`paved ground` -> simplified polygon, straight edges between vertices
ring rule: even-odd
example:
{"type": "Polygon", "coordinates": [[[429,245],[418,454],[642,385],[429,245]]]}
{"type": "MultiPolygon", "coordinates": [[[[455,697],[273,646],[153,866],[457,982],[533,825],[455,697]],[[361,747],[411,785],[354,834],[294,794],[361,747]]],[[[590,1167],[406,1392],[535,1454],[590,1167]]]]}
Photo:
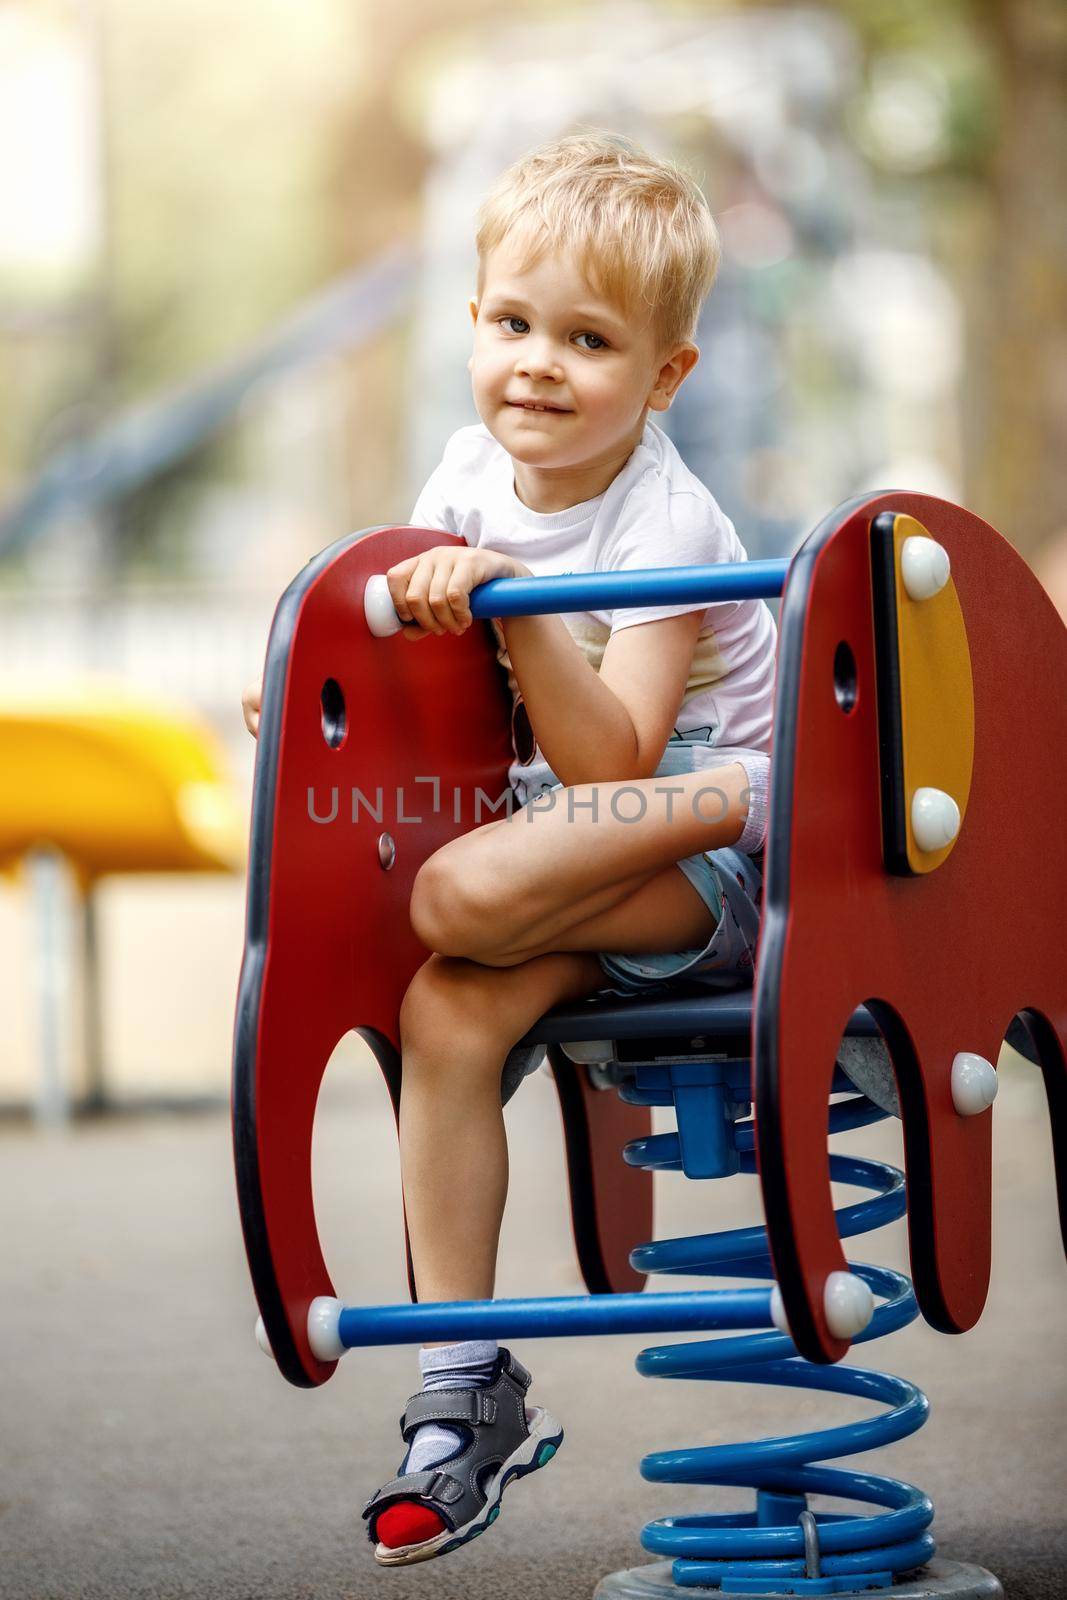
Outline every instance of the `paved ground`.
{"type": "MultiPolygon", "coordinates": [[[[377,1570],[358,1523],[358,1506],[399,1464],[398,1414],[417,1381],[414,1351],[402,1347],[350,1354],[325,1389],[309,1394],[285,1386],[250,1338],[254,1313],[235,1212],[226,1114],[111,1121],[48,1137],[11,1123],[0,1128],[2,1364],[0,1379],[0,1595],[5,1600],[190,1596],[306,1600],[404,1594],[441,1600],[589,1598],[600,1575],[648,1560],[637,1539],[642,1524],[660,1513],[743,1507],[748,1494],[647,1485],[636,1471],[641,1454],[663,1446],[741,1439],[865,1415],[863,1404],[768,1390],[653,1383],[636,1375],[632,1361],[649,1338],[525,1341],[518,1351],[535,1372],[534,1390],[564,1422],[568,1440],[551,1467],[509,1490],[501,1519],[488,1536],[449,1557],[398,1573],[377,1570]]],[[[1067,1272],[1058,1235],[1047,1114],[1036,1073],[1009,1063],[997,1108],[994,1272],[990,1303],[977,1330],[948,1339],[919,1324],[861,1353],[861,1362],[910,1375],[931,1395],[932,1419],[918,1436],[854,1463],[917,1481],[935,1497],[941,1554],[982,1564],[1000,1574],[1010,1600],[1060,1600],[1067,1595],[1067,1272]]],[[[326,1256],[349,1298],[369,1303],[404,1299],[396,1145],[384,1090],[359,1046],[332,1067],[316,1132],[316,1180],[326,1256]]],[[[508,1107],[513,1169],[497,1294],[580,1292],[564,1201],[558,1115],[550,1080],[537,1074],[508,1107]]],[[[657,1192],[657,1236],[739,1225],[760,1215],[752,1179],[703,1186],[664,1174],[657,1192]]],[[[898,1124],[837,1137],[840,1148],[900,1160],[898,1124]]],[[[902,1224],[854,1247],[858,1258],[903,1264],[902,1224]]]]}

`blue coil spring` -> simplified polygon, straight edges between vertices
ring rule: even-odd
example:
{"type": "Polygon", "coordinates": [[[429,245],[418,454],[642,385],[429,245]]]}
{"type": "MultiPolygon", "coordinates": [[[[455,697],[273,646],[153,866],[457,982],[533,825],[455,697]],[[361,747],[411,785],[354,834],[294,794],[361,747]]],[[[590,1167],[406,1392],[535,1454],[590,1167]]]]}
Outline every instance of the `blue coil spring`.
{"type": "MultiPolygon", "coordinates": [[[[910,1483],[862,1472],[812,1465],[887,1444],[916,1432],[928,1417],[928,1400],[914,1384],[895,1376],[844,1365],[816,1365],[800,1357],[788,1336],[773,1331],[643,1349],[636,1370],[648,1377],[775,1385],[857,1395],[892,1408],[868,1420],[818,1431],[739,1444],[659,1451],[642,1458],[641,1476],[655,1482],[751,1487],[757,1491],[756,1509],[742,1513],[670,1516],[647,1523],[640,1536],[644,1549],[673,1559],[672,1578],[678,1587],[757,1585],[766,1592],[825,1592],[827,1587],[889,1587],[894,1577],[922,1566],[934,1553],[932,1500],[910,1483]],[[818,1554],[816,1578],[800,1517],[810,1493],[889,1507],[878,1515],[814,1512],[818,1554]]],[[[774,1280],[765,1227],[751,1227],[644,1244],[631,1253],[632,1266],[644,1272],[774,1280]]],[[[906,1214],[904,1173],[884,1163],[830,1153],[830,1179],[872,1191],[874,1197],[835,1211],[841,1239],[874,1230],[906,1214]]],[[[849,1263],[879,1299],[872,1321],[854,1342],[878,1339],[919,1316],[910,1278],[884,1267],[849,1263]]],[[[680,1134],[672,1131],[629,1143],[623,1152],[627,1164],[648,1170],[683,1171],[680,1134]]],[[[622,1099],[642,1105],[676,1105],[668,1066],[640,1067],[635,1085],[619,1085],[622,1099]]],[[[834,1133],[884,1120],[887,1114],[861,1094],[829,1104],[829,1132],[834,1133]]],[[[735,1171],[756,1173],[753,1121],[732,1121],[735,1171]]],[[[748,1111],[748,1062],[730,1062],[728,1072],[739,1102],[732,1109],[748,1111]]],[[[853,1087],[837,1073],[833,1089],[853,1087]]]]}

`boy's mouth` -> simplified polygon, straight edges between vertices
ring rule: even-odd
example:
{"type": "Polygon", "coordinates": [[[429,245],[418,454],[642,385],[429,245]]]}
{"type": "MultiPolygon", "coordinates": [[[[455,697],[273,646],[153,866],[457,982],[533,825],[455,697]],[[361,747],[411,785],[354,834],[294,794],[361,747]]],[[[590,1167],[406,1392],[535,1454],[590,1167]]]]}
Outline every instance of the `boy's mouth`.
{"type": "Polygon", "coordinates": [[[509,406],[530,411],[549,412],[563,414],[569,414],[567,409],[549,402],[515,401],[510,400],[506,402],[509,406]]]}

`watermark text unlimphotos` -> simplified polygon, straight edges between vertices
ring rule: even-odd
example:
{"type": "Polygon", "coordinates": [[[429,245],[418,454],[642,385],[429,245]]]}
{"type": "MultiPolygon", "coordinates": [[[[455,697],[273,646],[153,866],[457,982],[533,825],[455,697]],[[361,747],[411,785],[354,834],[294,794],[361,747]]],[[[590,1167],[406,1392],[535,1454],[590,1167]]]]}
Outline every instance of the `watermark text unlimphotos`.
{"type": "MultiPolygon", "coordinates": [[[[510,787],[494,799],[478,785],[473,791],[474,823],[521,814],[528,820],[564,807],[568,823],[575,821],[580,813],[596,824],[604,811],[619,823],[640,823],[647,814],[650,795],[667,795],[666,821],[674,820],[676,798],[686,794],[686,787],[659,783],[651,790],[635,785],[611,786],[611,793],[602,804],[600,789],[609,785],[588,784],[589,798],[581,798],[574,787],[547,789],[524,804],[510,787]]],[[[385,787],[378,785],[369,796],[363,789],[352,786],[342,809],[343,790],[337,785],[321,791],[310,785],[307,790],[307,814],[312,823],[323,826],[344,820],[357,825],[364,817],[380,824],[385,820],[385,787]]],[[[433,816],[443,813],[441,778],[416,776],[413,784],[430,786],[430,791],[409,795],[402,784],[389,791],[396,798],[389,825],[421,824],[428,809],[433,816]]],[[[730,809],[730,798],[719,785],[703,785],[688,797],[693,816],[710,823],[725,819],[730,809]]],[[[452,821],[460,823],[472,792],[453,786],[451,793],[452,821]]],[[[750,792],[746,785],[739,792],[741,806],[747,806],[750,792]]]]}

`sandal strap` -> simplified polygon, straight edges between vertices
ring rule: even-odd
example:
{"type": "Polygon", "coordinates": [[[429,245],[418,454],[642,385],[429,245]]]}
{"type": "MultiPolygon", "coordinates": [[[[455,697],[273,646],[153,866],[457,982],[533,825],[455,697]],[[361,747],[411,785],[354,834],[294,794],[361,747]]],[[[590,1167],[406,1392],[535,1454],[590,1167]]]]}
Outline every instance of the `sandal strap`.
{"type": "Polygon", "coordinates": [[[524,1392],[529,1388],[532,1382],[532,1375],[514,1355],[510,1350],[505,1350],[506,1360],[502,1370],[508,1374],[515,1382],[519,1384],[524,1392]]]}
{"type": "Polygon", "coordinates": [[[402,1436],[407,1442],[415,1429],[427,1422],[461,1422],[475,1427],[496,1422],[498,1406],[496,1394],[502,1387],[525,1394],[532,1381],[532,1375],[508,1348],[502,1348],[500,1370],[493,1384],[476,1387],[448,1387],[418,1392],[409,1398],[400,1424],[402,1436]]]}
{"type": "Polygon", "coordinates": [[[497,1399],[484,1388],[455,1388],[420,1392],[409,1399],[401,1420],[401,1435],[407,1441],[417,1428],[428,1422],[460,1422],[475,1426],[496,1421],[497,1399]]]}
{"type": "Polygon", "coordinates": [[[393,1501],[418,1498],[439,1501],[446,1506],[455,1502],[463,1495],[463,1487],[453,1476],[433,1468],[399,1476],[382,1487],[367,1501],[362,1512],[362,1518],[368,1518],[393,1501]]]}

